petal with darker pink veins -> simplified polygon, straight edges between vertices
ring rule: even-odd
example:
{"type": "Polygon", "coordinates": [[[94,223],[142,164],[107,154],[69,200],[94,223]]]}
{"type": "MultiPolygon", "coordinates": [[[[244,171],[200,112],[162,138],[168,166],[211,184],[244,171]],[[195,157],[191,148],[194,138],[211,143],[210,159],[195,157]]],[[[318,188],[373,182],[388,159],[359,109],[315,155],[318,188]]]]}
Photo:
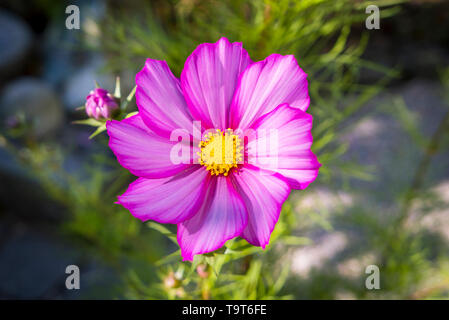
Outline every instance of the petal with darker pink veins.
{"type": "Polygon", "coordinates": [[[179,80],[173,75],[165,61],[147,59],[144,67],[136,76],[136,103],[143,121],[156,133],[164,137],[170,137],[172,130],[181,129],[192,132],[192,118],[183,96],[179,80]]]}
{"type": "Polygon", "coordinates": [[[116,156],[119,163],[133,174],[139,177],[152,178],[162,178],[169,177],[187,168],[189,164],[180,162],[172,161],[172,152],[173,148],[178,142],[170,141],[157,135],[148,128],[139,115],[136,115],[121,121],[111,120],[106,123],[107,131],[110,138],[109,145],[116,156]]]}
{"type": "Polygon", "coordinates": [[[215,43],[208,43],[202,44],[196,48],[186,61],[181,77],[182,88],[189,108],[192,114],[196,120],[201,120],[203,127],[207,129],[212,128],[224,130],[228,128],[228,117],[230,105],[232,100],[239,75],[252,62],[248,54],[241,43],[230,43],[226,38],[222,38],[215,43]]]}
{"type": "Polygon", "coordinates": [[[231,107],[231,119],[230,124],[232,128],[237,128],[246,129],[259,117],[271,111],[281,104],[286,103],[293,107],[304,111],[308,108],[310,101],[308,90],[307,75],[299,66],[294,56],[292,55],[283,56],[278,54],[272,54],[264,60],[251,64],[241,75],[239,81],[231,107]]]}
{"type": "Polygon", "coordinates": [[[209,189],[209,194],[205,197],[207,198],[199,212],[190,219],[178,224],[177,238],[181,249],[182,256],[184,260],[193,260],[194,255],[206,253],[219,249],[228,240],[240,235],[246,226],[248,219],[247,211],[244,203],[241,197],[235,189],[229,177],[219,176],[214,178],[214,182],[209,189]]]}
{"type": "Polygon", "coordinates": [[[210,180],[210,177],[205,169],[200,166],[191,166],[193,167],[173,177],[157,179],[152,179],[140,178],[130,184],[126,192],[122,195],[118,197],[118,203],[122,205],[130,211],[133,216],[143,221],[152,220],[162,223],[169,223],[176,224],[190,218],[197,213],[203,203],[210,180]]]}
{"type": "Polygon", "coordinates": [[[279,218],[282,205],[287,198],[291,190],[288,184],[283,177],[278,174],[273,174],[251,166],[246,166],[233,176],[236,182],[236,187],[244,200],[248,213],[248,223],[242,235],[250,244],[264,248],[268,244],[272,232],[279,218]]]}
{"type": "Polygon", "coordinates": [[[311,150],[313,138],[311,133],[313,117],[300,109],[290,107],[285,104],[258,119],[252,127],[257,135],[248,144],[248,161],[257,167],[279,173],[285,177],[292,188],[299,189],[304,189],[317,177],[319,169],[321,165],[311,150]]]}

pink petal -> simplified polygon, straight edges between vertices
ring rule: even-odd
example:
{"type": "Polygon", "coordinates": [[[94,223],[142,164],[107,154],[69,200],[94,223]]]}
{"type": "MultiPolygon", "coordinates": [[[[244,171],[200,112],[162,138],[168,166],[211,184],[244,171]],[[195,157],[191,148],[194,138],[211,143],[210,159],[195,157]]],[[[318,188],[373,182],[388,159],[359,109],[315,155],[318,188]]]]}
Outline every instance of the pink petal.
{"type": "Polygon", "coordinates": [[[236,181],[237,189],[241,195],[248,211],[248,223],[246,228],[244,229],[242,237],[246,239],[250,244],[264,248],[268,244],[272,232],[278,220],[282,206],[290,192],[290,187],[283,177],[277,174],[273,175],[268,174],[252,166],[245,166],[238,173],[233,175],[233,179],[236,181]]]}
{"type": "Polygon", "coordinates": [[[189,108],[194,118],[201,121],[204,128],[226,129],[228,126],[228,117],[230,105],[235,89],[239,75],[251,62],[249,55],[243,47],[241,43],[230,43],[226,38],[222,38],[217,42],[212,44],[208,43],[202,44],[196,48],[186,61],[184,69],[181,75],[182,88],[189,108]]]}
{"type": "Polygon", "coordinates": [[[258,119],[252,127],[256,132],[256,138],[251,140],[248,144],[248,161],[261,168],[282,174],[287,180],[292,188],[299,189],[304,189],[317,178],[318,170],[321,165],[310,149],[313,139],[311,132],[313,117],[299,109],[289,107],[286,103],[267,114],[258,119]],[[275,129],[277,133],[277,146],[273,146],[273,142],[270,138],[270,129],[275,129]]]}
{"type": "Polygon", "coordinates": [[[287,103],[291,106],[300,109],[304,111],[308,108],[310,100],[308,93],[307,75],[298,65],[296,60],[293,55],[284,56],[277,54],[272,54],[262,61],[253,64],[246,69],[241,75],[239,81],[231,107],[231,119],[230,123],[232,128],[247,128],[259,117],[271,111],[279,105],[283,103],[287,103]]]}
{"type": "Polygon", "coordinates": [[[130,184],[127,191],[123,195],[119,196],[119,203],[129,210],[133,216],[143,221],[152,220],[162,223],[171,223],[176,224],[188,219],[198,212],[203,202],[210,179],[207,171],[200,166],[194,166],[181,173],[173,177],[158,179],[152,179],[140,178],[130,184]]]}
{"type": "Polygon", "coordinates": [[[229,177],[220,176],[213,179],[214,185],[211,185],[207,198],[199,212],[190,219],[178,224],[177,240],[180,246],[182,255],[184,260],[193,260],[194,255],[210,252],[219,249],[228,240],[240,235],[247,224],[248,216],[243,200],[234,188],[229,177]]]}
{"type": "Polygon", "coordinates": [[[169,177],[187,168],[191,164],[173,164],[170,155],[172,148],[177,142],[172,142],[167,139],[155,135],[144,123],[140,115],[136,115],[121,121],[110,120],[106,123],[107,131],[110,138],[109,145],[116,156],[119,163],[133,174],[140,177],[151,178],[160,178],[169,177]]]}
{"type": "Polygon", "coordinates": [[[179,80],[173,75],[165,61],[160,61],[151,59],[147,59],[144,67],[136,76],[136,102],[141,116],[144,122],[154,131],[160,135],[165,137],[169,137],[171,132],[176,129],[185,129],[191,132],[192,128],[192,118],[188,109],[182,93],[179,80]]]}

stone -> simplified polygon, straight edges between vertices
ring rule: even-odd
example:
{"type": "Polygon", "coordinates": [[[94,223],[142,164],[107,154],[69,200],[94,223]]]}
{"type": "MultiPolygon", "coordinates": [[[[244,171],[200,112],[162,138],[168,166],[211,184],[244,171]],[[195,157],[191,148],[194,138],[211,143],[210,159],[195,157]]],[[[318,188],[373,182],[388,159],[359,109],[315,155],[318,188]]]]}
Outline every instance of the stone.
{"type": "Polygon", "coordinates": [[[24,21],[19,17],[9,12],[0,9],[0,78],[6,78],[18,73],[22,68],[32,46],[32,31],[24,21]]]}
{"type": "Polygon", "coordinates": [[[64,86],[63,102],[68,112],[75,112],[75,109],[83,105],[84,105],[87,96],[91,90],[95,88],[95,81],[97,81],[101,87],[106,89],[111,92],[114,92],[115,84],[115,78],[111,75],[107,75],[100,72],[103,65],[103,60],[100,56],[92,60],[91,62],[74,73],[68,78],[64,86]]]}
{"type": "Polygon", "coordinates": [[[79,255],[76,251],[60,242],[55,242],[40,235],[31,233],[26,233],[12,238],[3,244],[0,250],[0,289],[1,295],[9,298],[26,299],[32,299],[44,297],[48,291],[57,286],[64,286],[66,277],[65,270],[67,265],[76,264],[79,255]]]}
{"type": "Polygon", "coordinates": [[[349,240],[347,234],[337,231],[339,232],[326,233],[316,238],[313,245],[312,245],[297,249],[293,252],[291,269],[294,274],[306,277],[312,269],[319,269],[326,265],[327,262],[333,258],[339,253],[346,248],[349,240]]]}
{"type": "Polygon", "coordinates": [[[31,128],[31,134],[38,139],[52,136],[61,126],[64,120],[64,113],[59,99],[53,89],[44,82],[38,79],[30,77],[23,77],[7,85],[2,92],[0,103],[0,114],[3,119],[19,113],[23,113],[31,128]]]}
{"type": "Polygon", "coordinates": [[[121,295],[123,286],[120,286],[121,282],[120,277],[114,269],[108,266],[103,262],[90,256],[87,263],[80,265],[81,276],[80,277],[80,290],[67,290],[63,287],[61,294],[61,299],[115,299],[121,295]]]}
{"type": "Polygon", "coordinates": [[[43,60],[42,78],[54,87],[59,89],[66,79],[72,76],[72,75],[79,67],[80,62],[84,60],[85,53],[72,49],[79,45],[75,33],[61,27],[61,21],[52,21],[47,28],[46,28],[42,38],[42,45],[40,50],[43,60]]]}

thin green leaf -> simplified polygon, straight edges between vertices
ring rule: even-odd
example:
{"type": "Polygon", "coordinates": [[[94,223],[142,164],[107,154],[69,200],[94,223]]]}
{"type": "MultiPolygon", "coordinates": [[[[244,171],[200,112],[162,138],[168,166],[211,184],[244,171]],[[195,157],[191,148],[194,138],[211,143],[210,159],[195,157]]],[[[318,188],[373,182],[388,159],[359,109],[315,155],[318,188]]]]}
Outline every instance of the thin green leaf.
{"type": "Polygon", "coordinates": [[[102,126],[97,128],[89,137],[89,139],[91,139],[98,135],[104,131],[106,130],[106,126],[105,124],[102,126]]]}
{"type": "Polygon", "coordinates": [[[126,99],[122,102],[121,107],[120,107],[123,112],[126,111],[127,108],[129,104],[132,100],[135,94],[136,90],[136,86],[134,86],[134,87],[126,99]]]}
{"type": "Polygon", "coordinates": [[[172,241],[177,244],[177,242],[176,235],[174,234],[168,229],[160,224],[153,222],[149,222],[148,221],[147,226],[157,231],[166,236],[172,241]]]}
{"type": "Polygon", "coordinates": [[[121,92],[120,77],[117,76],[116,79],[116,84],[114,94],[115,97],[119,99],[121,98],[121,92]]]}
{"type": "Polygon", "coordinates": [[[74,124],[79,124],[88,125],[96,127],[100,127],[104,125],[106,123],[92,118],[88,118],[88,119],[81,120],[77,120],[72,122],[74,124]]]}

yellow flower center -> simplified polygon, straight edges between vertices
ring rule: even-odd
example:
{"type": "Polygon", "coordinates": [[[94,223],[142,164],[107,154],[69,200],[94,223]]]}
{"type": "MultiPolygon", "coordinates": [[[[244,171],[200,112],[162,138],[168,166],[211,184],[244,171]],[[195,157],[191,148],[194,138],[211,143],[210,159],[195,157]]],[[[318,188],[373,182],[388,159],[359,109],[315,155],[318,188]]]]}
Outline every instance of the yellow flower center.
{"type": "Polygon", "coordinates": [[[237,168],[237,164],[241,163],[243,156],[242,152],[241,139],[234,133],[232,129],[228,129],[222,132],[221,130],[217,129],[215,133],[209,132],[200,143],[199,146],[202,150],[198,153],[200,164],[203,165],[210,171],[211,175],[217,175],[222,174],[226,177],[232,168],[237,168]]]}

